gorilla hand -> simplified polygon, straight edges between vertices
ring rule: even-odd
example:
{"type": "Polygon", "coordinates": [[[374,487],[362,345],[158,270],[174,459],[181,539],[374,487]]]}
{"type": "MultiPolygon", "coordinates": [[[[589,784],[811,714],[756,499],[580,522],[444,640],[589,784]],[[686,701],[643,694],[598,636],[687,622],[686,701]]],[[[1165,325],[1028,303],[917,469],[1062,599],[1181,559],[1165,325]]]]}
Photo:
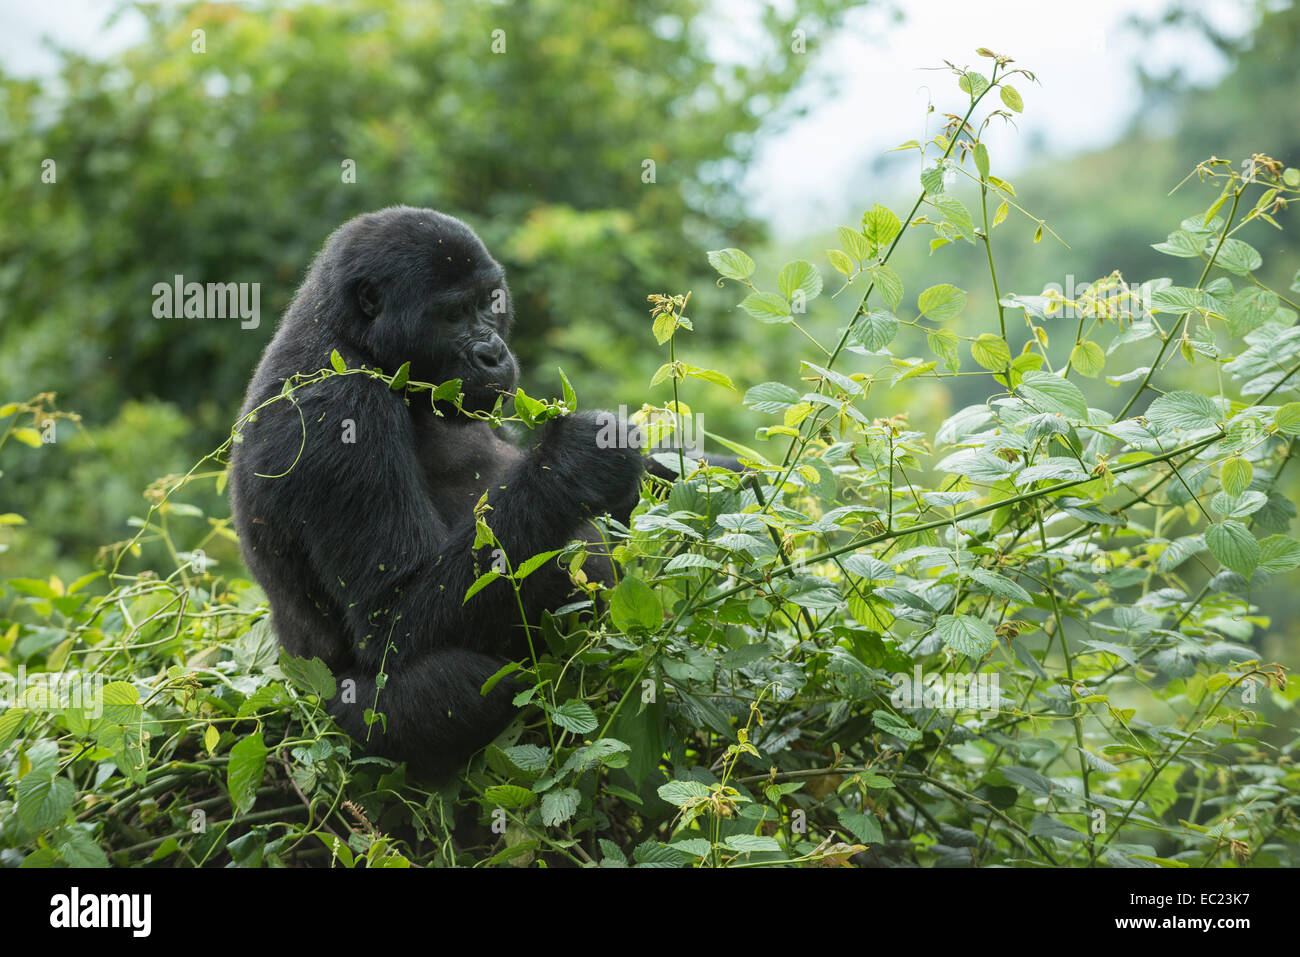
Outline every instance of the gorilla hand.
{"type": "Polygon", "coordinates": [[[639,498],[639,487],[644,465],[637,430],[608,412],[587,412],[567,415],[549,422],[537,452],[539,466],[550,473],[560,500],[595,515],[609,512],[624,521],[639,498]]]}

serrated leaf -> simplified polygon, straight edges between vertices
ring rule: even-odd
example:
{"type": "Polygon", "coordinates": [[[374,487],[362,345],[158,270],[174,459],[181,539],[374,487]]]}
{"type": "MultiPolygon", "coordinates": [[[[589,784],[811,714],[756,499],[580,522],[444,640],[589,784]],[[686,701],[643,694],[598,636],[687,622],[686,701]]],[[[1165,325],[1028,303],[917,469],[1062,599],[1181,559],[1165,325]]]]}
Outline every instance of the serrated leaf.
{"type": "Polygon", "coordinates": [[[484,799],[489,803],[505,809],[513,810],[530,806],[537,800],[537,796],[532,790],[518,785],[508,784],[490,786],[484,790],[484,799]]]}
{"type": "Polygon", "coordinates": [[[323,702],[333,698],[336,692],[336,682],[330,670],[320,658],[316,657],[305,659],[293,656],[282,649],[278,662],[280,670],[289,681],[301,690],[315,695],[323,702]]]}
{"type": "Polygon", "coordinates": [[[727,837],[724,841],[725,846],[732,850],[743,853],[766,852],[778,852],[782,849],[776,840],[767,836],[748,834],[738,834],[727,837]]]}
{"type": "Polygon", "coordinates": [[[978,659],[983,657],[992,647],[996,640],[992,627],[982,619],[967,615],[948,615],[940,615],[936,623],[936,631],[946,645],[961,653],[978,659]]]}
{"type": "Polygon", "coordinates": [[[820,273],[812,263],[802,260],[796,260],[785,264],[780,271],[777,282],[778,290],[788,300],[794,300],[796,292],[801,291],[808,301],[815,298],[822,292],[823,281],[820,273]]]}
{"type": "Polygon", "coordinates": [[[706,255],[711,266],[724,277],[740,281],[748,279],[753,273],[755,269],[755,263],[748,255],[741,250],[734,248],[727,248],[721,250],[709,251],[706,255]]]}
{"type": "Polygon", "coordinates": [[[879,248],[887,246],[901,231],[901,223],[897,215],[885,206],[876,204],[863,215],[863,228],[868,242],[879,248]]]}
{"type": "Polygon", "coordinates": [[[944,283],[929,287],[918,296],[917,305],[919,313],[934,322],[941,323],[956,316],[965,307],[966,295],[964,291],[948,283],[944,283]]]}
{"type": "Polygon", "coordinates": [[[1276,534],[1263,539],[1259,544],[1258,568],[1271,574],[1281,574],[1300,566],[1300,542],[1286,535],[1276,534]]]}
{"type": "Polygon", "coordinates": [[[782,383],[776,382],[765,382],[753,387],[746,392],[743,403],[747,407],[759,412],[771,414],[781,413],[798,402],[800,395],[796,390],[782,383]]]}
{"type": "Polygon", "coordinates": [[[1224,566],[1248,578],[1258,565],[1260,549],[1258,542],[1245,525],[1232,519],[1209,525],[1205,533],[1206,544],[1213,556],[1224,566]]]}
{"type": "Polygon", "coordinates": [[[1011,360],[1010,348],[1007,342],[999,336],[991,333],[983,333],[971,345],[972,358],[981,366],[991,371],[1000,372],[1005,369],[1011,360]]]}
{"type": "Polygon", "coordinates": [[[783,296],[773,293],[756,292],[749,294],[738,306],[752,317],[762,322],[769,323],[788,323],[793,321],[790,305],[783,296]]]}
{"type": "Polygon", "coordinates": [[[581,802],[581,794],[576,788],[565,788],[549,791],[543,798],[540,810],[543,824],[548,827],[555,827],[570,819],[577,810],[581,802]]]}
{"type": "Polygon", "coordinates": [[[866,349],[875,352],[885,349],[895,338],[900,323],[892,313],[881,310],[873,310],[855,319],[852,328],[853,338],[866,349]]]}
{"type": "Polygon", "coordinates": [[[1209,397],[1186,391],[1174,391],[1159,397],[1151,403],[1144,415],[1149,422],[1164,430],[1196,430],[1214,428],[1220,417],[1219,409],[1209,397]]]}
{"type": "Polygon", "coordinates": [[[886,265],[877,265],[870,268],[873,283],[880,291],[882,296],[890,306],[892,310],[897,310],[902,301],[904,293],[904,286],[902,280],[892,268],[886,265]]]}
{"type": "Polygon", "coordinates": [[[553,722],[565,730],[578,735],[584,735],[598,728],[599,722],[589,705],[579,700],[570,700],[552,711],[551,716],[553,722]]]}
{"type": "Polygon", "coordinates": [[[692,801],[709,798],[711,792],[708,787],[700,782],[692,780],[672,780],[658,787],[656,792],[661,799],[670,804],[681,807],[692,801]]]}
{"type": "Polygon", "coordinates": [[[1018,113],[1023,111],[1023,102],[1021,97],[1017,90],[1013,87],[1008,85],[1002,85],[1000,89],[1000,95],[1003,103],[1012,110],[1018,113]]]}
{"type": "Polygon", "coordinates": [[[1274,414],[1274,422],[1278,430],[1288,435],[1300,435],[1300,402],[1291,402],[1285,404],[1277,409],[1274,414]]]}
{"type": "Polygon", "coordinates": [[[38,832],[47,830],[63,820],[75,801],[76,789],[72,781],[62,776],[56,776],[51,772],[46,773],[33,769],[18,782],[15,792],[17,805],[16,814],[18,820],[28,832],[38,832]]]}
{"type": "Polygon", "coordinates": [[[1040,411],[1060,414],[1077,421],[1087,422],[1087,406],[1082,392],[1070,381],[1052,373],[1035,370],[1023,372],[1017,391],[1040,411]]]}
{"type": "Polygon", "coordinates": [[[1094,378],[1101,373],[1105,365],[1105,353],[1098,343],[1090,341],[1085,341],[1076,344],[1071,352],[1070,359],[1071,366],[1082,375],[1089,378],[1094,378]]]}
{"type": "Polygon", "coordinates": [[[1234,456],[1226,461],[1221,468],[1220,481],[1223,490],[1231,496],[1237,496],[1243,493],[1249,486],[1253,478],[1253,468],[1250,462],[1238,456],[1234,456]]]}
{"type": "Polygon", "coordinates": [[[243,738],[230,749],[230,758],[227,770],[227,784],[232,804],[237,814],[246,813],[253,805],[264,773],[268,751],[263,741],[262,732],[259,730],[243,738]]]}
{"type": "Polygon", "coordinates": [[[488,571],[477,578],[467,591],[462,601],[462,605],[466,603],[476,594],[489,584],[501,577],[501,574],[495,571],[488,571]]]}

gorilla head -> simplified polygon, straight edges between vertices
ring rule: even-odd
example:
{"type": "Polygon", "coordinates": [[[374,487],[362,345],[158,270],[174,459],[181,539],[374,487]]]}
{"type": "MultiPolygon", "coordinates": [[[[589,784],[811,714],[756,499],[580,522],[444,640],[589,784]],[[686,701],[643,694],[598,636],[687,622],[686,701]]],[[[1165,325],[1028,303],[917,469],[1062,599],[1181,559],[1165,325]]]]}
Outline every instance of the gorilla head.
{"type": "Polygon", "coordinates": [[[502,268],[471,229],[456,218],[432,210],[400,206],[357,217],[336,231],[317,258],[303,292],[329,290],[322,302],[313,305],[318,315],[327,312],[332,334],[389,374],[394,356],[409,358],[411,379],[436,383],[460,377],[466,409],[489,410],[500,395],[515,388],[519,368],[506,343],[513,320],[513,308],[502,268]]]}

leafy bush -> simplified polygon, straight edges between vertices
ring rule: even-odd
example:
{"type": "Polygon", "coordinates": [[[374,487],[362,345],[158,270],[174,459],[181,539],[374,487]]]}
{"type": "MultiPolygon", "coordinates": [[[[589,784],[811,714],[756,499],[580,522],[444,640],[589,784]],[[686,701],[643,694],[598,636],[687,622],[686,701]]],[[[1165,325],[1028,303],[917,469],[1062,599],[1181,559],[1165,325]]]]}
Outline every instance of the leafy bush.
{"type": "MultiPolygon", "coordinates": [[[[1118,273],[1075,295],[1000,290],[994,236],[1001,225],[1027,216],[1037,242],[1049,228],[1018,206],[1013,185],[992,174],[984,130],[1023,108],[1014,84],[1033,77],[986,50],[990,74],[954,69],[966,109],[929,142],[909,144],[923,158],[922,191],[906,217],[875,204],[828,255],[838,296],[860,291],[860,305],[834,342],[817,342],[802,317],[828,289],[819,267],[799,259],[766,276],[741,249],[715,250],[708,259],[754,321],[787,325],[807,354],[792,381],[754,384],[743,404],[772,418],[749,445],[723,442],[753,465],[744,477],[669,452],[679,480],[648,488],[628,527],[608,526],[623,574],[604,594],[582,574],[582,546],[543,556],[509,555],[505,575],[517,582],[545,562],[562,561],[588,597],[545,617],[530,633],[535,655],[506,669],[525,687],[518,721],[440,791],[407,779],[405,767],[359,753],[320,710],[335,682],[319,661],[296,660],[277,650],[257,586],[213,574],[203,544],[229,534],[219,522],[185,551],[166,521],[204,472],[166,484],[134,540],[111,555],[107,595],[90,598],[86,581],[12,579],[0,640],[6,672],[102,678],[102,715],[41,700],[39,686],[0,716],[0,851],[8,864],[208,864],[740,866],[807,864],[1281,866],[1298,864],[1296,732],[1277,726],[1293,714],[1297,688],[1253,647],[1270,624],[1252,602],[1262,588],[1300,565],[1300,542],[1287,533],[1296,508],[1276,490],[1299,434],[1297,305],[1256,281],[1261,255],[1240,237],[1245,226],[1271,225],[1300,189],[1300,172],[1259,154],[1240,167],[1214,158],[1194,169],[1214,199],[1157,245],[1188,278],[1127,287],[1118,273]],[[895,248],[920,229],[935,247],[962,243],[987,262],[998,309],[971,330],[962,289],[901,276],[889,264],[895,248]],[[931,436],[911,429],[905,412],[873,417],[899,382],[962,375],[987,384],[987,399],[955,413],[931,436]],[[143,541],[165,545],[177,567],[165,575],[122,570],[143,541]],[[890,349],[905,328],[920,336],[929,354],[909,358],[890,349]],[[947,189],[954,175],[979,191],[974,210],[947,189]]],[[[650,433],[700,434],[687,392],[732,387],[727,373],[691,365],[689,295],[652,296],[652,333],[667,355],[655,381],[672,383],[673,401],[642,411],[650,433]]],[[[523,396],[487,417],[528,428],[577,404],[566,380],[560,401],[523,396]]],[[[457,388],[336,364],[285,386],[345,375],[377,375],[418,402],[457,388]]],[[[480,542],[493,543],[490,512],[480,517],[480,542]]]]}

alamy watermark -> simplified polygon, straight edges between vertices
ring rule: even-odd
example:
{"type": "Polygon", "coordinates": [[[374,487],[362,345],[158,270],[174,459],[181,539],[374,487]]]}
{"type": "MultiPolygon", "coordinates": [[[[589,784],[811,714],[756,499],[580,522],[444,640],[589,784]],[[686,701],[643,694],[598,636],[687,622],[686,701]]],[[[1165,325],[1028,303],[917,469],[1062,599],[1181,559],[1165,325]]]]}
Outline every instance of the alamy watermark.
{"type": "Polygon", "coordinates": [[[890,696],[890,703],[898,708],[922,708],[940,710],[979,710],[981,718],[988,719],[998,714],[1001,697],[999,673],[972,674],[961,673],[943,674],[923,671],[920,665],[915,665],[912,675],[900,672],[890,676],[894,689],[890,696]]]}
{"type": "Polygon", "coordinates": [[[619,407],[617,413],[607,413],[596,436],[597,446],[601,448],[639,448],[648,453],[667,452],[676,453],[679,449],[691,458],[706,457],[703,447],[704,426],[701,415],[688,413],[676,414],[670,409],[643,408],[630,415],[626,405],[619,407]]]}
{"type": "Polygon", "coordinates": [[[19,665],[14,675],[0,674],[0,711],[10,708],[19,707],[37,711],[78,710],[88,719],[100,718],[103,713],[103,690],[105,682],[102,674],[83,673],[78,671],[64,672],[39,672],[28,675],[25,665],[19,665]]]}
{"type": "Polygon", "coordinates": [[[152,288],[154,318],[182,318],[218,319],[239,318],[241,329],[256,329],[260,324],[260,283],[214,283],[186,282],[182,275],[177,274],[171,283],[158,281],[152,288]]]}

